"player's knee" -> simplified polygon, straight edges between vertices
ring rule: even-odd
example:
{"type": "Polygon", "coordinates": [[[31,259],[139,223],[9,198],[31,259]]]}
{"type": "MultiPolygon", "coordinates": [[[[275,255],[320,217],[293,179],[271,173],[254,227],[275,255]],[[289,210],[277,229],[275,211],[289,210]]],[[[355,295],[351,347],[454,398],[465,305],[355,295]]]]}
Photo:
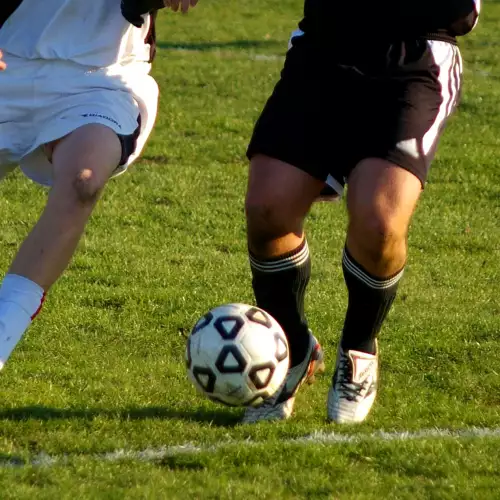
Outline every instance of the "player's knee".
{"type": "Polygon", "coordinates": [[[405,227],[394,217],[388,214],[383,214],[372,212],[364,217],[359,221],[351,221],[349,232],[349,238],[355,241],[357,246],[371,262],[375,264],[383,262],[391,259],[395,251],[397,251],[406,240],[407,234],[407,227],[405,227]]]}
{"type": "Polygon", "coordinates": [[[94,204],[105,185],[105,180],[99,179],[99,178],[92,169],[86,168],[82,168],[75,173],[71,183],[71,187],[75,200],[79,203],[85,205],[94,204]]]}

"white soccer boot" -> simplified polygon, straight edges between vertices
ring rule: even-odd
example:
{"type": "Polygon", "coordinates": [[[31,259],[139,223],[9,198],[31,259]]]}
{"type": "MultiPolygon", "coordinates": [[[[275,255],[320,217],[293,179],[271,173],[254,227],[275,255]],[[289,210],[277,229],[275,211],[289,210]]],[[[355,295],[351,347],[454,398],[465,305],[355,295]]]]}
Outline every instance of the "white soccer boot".
{"type": "Polygon", "coordinates": [[[338,423],[356,423],[364,421],[370,411],[376,397],[378,376],[378,347],[375,355],[353,350],[343,351],[339,345],[335,371],[332,381],[332,385],[328,394],[327,411],[328,420],[338,423]]]}
{"type": "Polygon", "coordinates": [[[305,383],[312,384],[315,379],[315,374],[324,372],[325,367],[323,359],[324,355],[321,347],[316,338],[310,333],[310,340],[307,354],[303,362],[296,366],[288,370],[286,377],[282,385],[277,391],[275,395],[268,399],[261,405],[257,407],[248,407],[245,412],[242,423],[255,423],[260,421],[273,420],[283,420],[291,417],[293,410],[296,394],[301,385],[305,383]]]}

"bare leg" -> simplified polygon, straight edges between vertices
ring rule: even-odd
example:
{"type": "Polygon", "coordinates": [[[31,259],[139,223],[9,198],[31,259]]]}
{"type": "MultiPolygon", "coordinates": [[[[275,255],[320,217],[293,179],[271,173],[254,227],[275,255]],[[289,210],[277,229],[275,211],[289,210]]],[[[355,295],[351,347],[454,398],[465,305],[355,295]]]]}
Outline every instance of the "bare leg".
{"type": "Polygon", "coordinates": [[[39,220],[20,248],[0,289],[0,369],[5,364],[11,353],[41,306],[44,294],[59,277],[69,263],[100,194],[109,177],[120,162],[121,154],[121,144],[114,131],[104,126],[95,124],[82,127],[56,143],[49,145],[47,149],[51,155],[54,169],[54,183],[45,208],[39,220]]]}
{"type": "Polygon", "coordinates": [[[114,131],[102,125],[88,125],[77,130],[56,144],[52,156],[55,178],[54,185],[50,192],[46,206],[39,220],[21,246],[8,273],[24,276],[37,284],[47,291],[58,278],[67,266],[74,252],[102,189],[119,162],[121,154],[121,145],[114,131]]]}

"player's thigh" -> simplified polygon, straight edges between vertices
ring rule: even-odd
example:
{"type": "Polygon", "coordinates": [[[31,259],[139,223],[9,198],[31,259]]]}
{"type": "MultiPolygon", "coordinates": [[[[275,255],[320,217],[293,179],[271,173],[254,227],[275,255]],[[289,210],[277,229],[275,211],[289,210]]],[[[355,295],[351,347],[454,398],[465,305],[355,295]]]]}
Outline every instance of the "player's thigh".
{"type": "Polygon", "coordinates": [[[79,91],[69,92],[56,103],[52,102],[38,114],[35,124],[38,134],[30,152],[21,160],[21,168],[28,177],[41,184],[51,186],[56,182],[76,176],[85,162],[85,168],[94,170],[95,180],[102,178],[107,179],[127,166],[136,149],[138,137],[141,133],[141,123],[139,106],[130,93],[109,89],[86,89],[79,91]],[[109,162],[108,150],[112,151],[113,162],[109,162]],[[74,154],[71,158],[71,151],[83,151],[83,154],[74,154]],[[117,159],[116,151],[121,151],[117,159]]]}
{"type": "Polygon", "coordinates": [[[406,231],[416,204],[425,183],[441,135],[448,118],[456,106],[459,97],[461,74],[461,60],[457,47],[444,42],[419,42],[407,47],[407,58],[374,83],[367,81],[365,94],[372,104],[367,104],[366,124],[360,149],[363,156],[348,176],[348,209],[351,223],[360,226],[375,226],[384,232],[400,230],[406,231]]]}
{"type": "Polygon", "coordinates": [[[378,158],[367,158],[359,163],[350,175],[347,193],[347,203],[350,231],[359,235],[368,243],[370,238],[382,241],[392,238],[400,238],[406,236],[411,219],[422,190],[421,182],[414,174],[389,161],[378,158]]]}
{"type": "Polygon", "coordinates": [[[290,164],[269,156],[257,154],[251,160],[245,207],[248,226],[250,234],[263,232],[280,236],[288,233],[301,231],[303,221],[316,197],[324,185],[324,182],[317,179],[306,172],[290,164]]]}
{"type": "Polygon", "coordinates": [[[331,153],[325,145],[325,135],[322,122],[324,117],[324,102],[318,88],[324,84],[324,74],[321,59],[304,37],[300,37],[288,53],[281,77],[255,125],[252,137],[246,154],[250,160],[250,174],[246,201],[247,217],[252,224],[278,224],[282,225],[303,219],[313,202],[319,194],[329,173],[327,167],[331,153]]]}
{"type": "Polygon", "coordinates": [[[123,151],[122,143],[114,130],[102,124],[88,124],[80,127],[61,139],[49,145],[52,150],[51,157],[54,173],[54,187],[63,186],[77,192],[84,201],[93,199],[103,187],[121,162],[123,151]]]}

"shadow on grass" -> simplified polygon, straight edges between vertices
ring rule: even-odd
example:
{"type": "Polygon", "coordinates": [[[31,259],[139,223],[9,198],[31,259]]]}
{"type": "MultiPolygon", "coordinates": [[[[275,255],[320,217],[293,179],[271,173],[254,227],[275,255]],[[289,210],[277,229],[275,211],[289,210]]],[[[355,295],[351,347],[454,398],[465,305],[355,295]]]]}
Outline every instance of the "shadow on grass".
{"type": "Polygon", "coordinates": [[[27,464],[26,460],[19,456],[12,455],[1,453],[0,454],[0,467],[19,467],[23,466],[27,464]]]}
{"type": "Polygon", "coordinates": [[[208,410],[196,407],[191,410],[173,409],[162,407],[148,407],[117,409],[102,409],[98,408],[80,409],[70,408],[66,409],[41,406],[31,406],[0,410],[0,420],[21,421],[36,420],[43,421],[72,419],[91,420],[98,418],[125,420],[137,420],[156,419],[179,420],[206,423],[216,426],[231,427],[237,424],[241,418],[240,414],[221,409],[208,410]]]}
{"type": "Polygon", "coordinates": [[[264,48],[275,47],[286,48],[286,45],[281,42],[270,40],[232,40],[234,41],[220,42],[192,42],[178,43],[157,41],[157,46],[162,49],[194,51],[207,51],[223,49],[230,49],[243,50],[255,48],[264,48]]]}

